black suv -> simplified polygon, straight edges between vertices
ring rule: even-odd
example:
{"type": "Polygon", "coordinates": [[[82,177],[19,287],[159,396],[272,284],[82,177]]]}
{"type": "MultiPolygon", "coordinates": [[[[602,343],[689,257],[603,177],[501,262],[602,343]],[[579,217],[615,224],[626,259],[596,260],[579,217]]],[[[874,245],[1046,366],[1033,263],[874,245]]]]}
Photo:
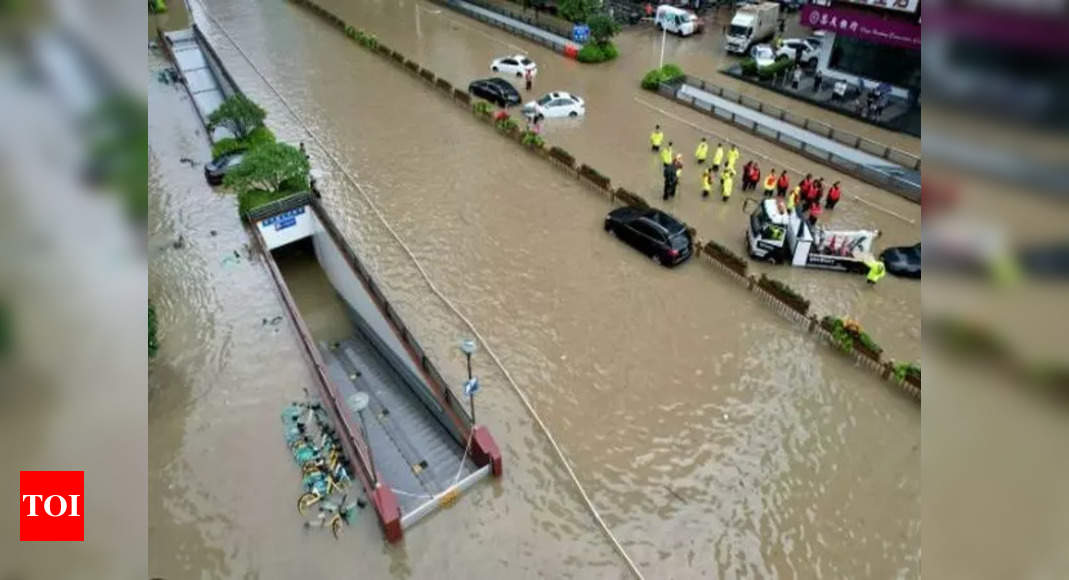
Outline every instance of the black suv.
{"type": "Polygon", "coordinates": [[[641,210],[629,207],[621,207],[610,212],[604,222],[604,229],[613,234],[653,259],[657,263],[669,266],[678,264],[689,258],[692,252],[692,241],[685,224],[665,212],[655,209],[641,210]]]}
{"type": "Polygon", "coordinates": [[[469,86],[468,90],[473,95],[491,102],[501,107],[508,107],[521,104],[521,97],[519,93],[508,81],[498,78],[487,78],[473,81],[469,86]]]}

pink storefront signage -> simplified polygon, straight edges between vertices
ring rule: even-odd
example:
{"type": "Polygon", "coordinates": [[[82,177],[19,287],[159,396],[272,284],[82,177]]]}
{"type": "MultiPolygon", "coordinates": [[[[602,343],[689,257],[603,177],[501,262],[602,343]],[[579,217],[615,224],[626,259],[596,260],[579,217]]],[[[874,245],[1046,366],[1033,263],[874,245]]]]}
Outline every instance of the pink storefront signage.
{"type": "Polygon", "coordinates": [[[801,17],[801,24],[816,29],[821,29],[878,43],[917,49],[921,49],[921,26],[916,23],[898,19],[885,19],[876,13],[838,7],[832,8],[809,4],[805,4],[801,17]]]}

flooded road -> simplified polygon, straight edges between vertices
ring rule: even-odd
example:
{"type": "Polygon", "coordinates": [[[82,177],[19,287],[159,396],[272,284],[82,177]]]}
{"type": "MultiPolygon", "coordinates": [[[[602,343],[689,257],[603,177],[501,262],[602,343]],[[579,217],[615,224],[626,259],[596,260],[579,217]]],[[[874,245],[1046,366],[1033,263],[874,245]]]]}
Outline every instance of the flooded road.
{"type": "MultiPolygon", "coordinates": [[[[677,198],[663,204],[666,209],[697,228],[701,234],[744,253],[746,216],[742,212],[743,194],[737,191],[730,204],[700,199],[700,173],[691,162],[695,145],[703,135],[715,145],[718,140],[738,143],[742,152],[739,165],[755,157],[763,170],[789,168],[793,184],[802,171],[825,177],[828,188],[835,179],[843,182],[844,200],[834,211],[826,211],[821,224],[834,229],[878,229],[883,233],[876,243],[877,252],[888,246],[913,245],[920,240],[920,206],[785,150],[769,142],[639,88],[638,80],[658,62],[661,35],[644,28],[629,29],[616,39],[621,55],[615,62],[584,66],[547,49],[432,4],[411,2],[326,2],[322,3],[353,25],[375,33],[383,42],[463,88],[473,79],[487,76],[490,59],[524,49],[541,67],[532,93],[522,95],[529,100],[548,90],[568,90],[587,100],[587,116],[580,121],[561,120],[544,123],[544,135],[549,142],[562,147],[614,180],[614,184],[635,191],[659,205],[663,181],[658,159],[648,151],[648,135],[654,124],[660,124],[687,162],[677,198]],[[855,194],[914,221],[914,225],[852,199],[855,194]]],[[[755,269],[782,280],[811,299],[815,313],[857,318],[891,355],[907,361],[920,359],[920,283],[888,275],[873,292],[859,275],[755,264],[755,269]]],[[[771,97],[786,98],[715,73],[727,57],[715,48],[715,33],[695,38],[667,38],[665,59],[699,75],[777,105],[788,105],[771,97]]],[[[840,122],[850,120],[800,103],[791,109],[854,131],[857,127],[840,122]]],[[[865,125],[875,140],[891,141],[897,134],[865,125]]],[[[330,57],[344,62],[355,57],[341,45],[330,57]]],[[[242,9],[221,1],[215,9],[223,14],[242,9]]],[[[428,144],[412,141],[405,143],[418,155],[428,144]]],[[[381,113],[408,115],[387,107],[381,113]]],[[[309,55],[315,63],[323,59],[309,55]]]]}
{"type": "MultiPolygon", "coordinates": [[[[558,439],[604,517],[648,578],[741,577],[919,577],[919,410],[914,402],[786,323],[714,270],[696,262],[664,271],[603,233],[599,224],[608,204],[579,184],[498,137],[417,81],[326,30],[320,21],[283,2],[247,3],[213,2],[208,7],[370,195],[437,284],[480,329],[558,439]]],[[[285,577],[358,568],[369,577],[627,577],[625,566],[602,535],[502,374],[480,353],[474,363],[482,384],[477,411],[503,449],[504,481],[475,489],[455,506],[408,531],[403,546],[385,547],[368,515],[337,543],[322,535],[302,533],[292,504],[297,492],[296,473],[278,437],[278,410],[311,381],[290,327],[263,325],[282,312],[265,270],[257,261],[218,261],[245,242],[230,197],[210,192],[197,171],[173,161],[178,154],[204,159],[207,144],[174,140],[196,123],[190,108],[180,132],[174,120],[153,120],[154,238],[165,240],[180,231],[195,232],[184,256],[165,249],[153,271],[153,296],[164,295],[164,351],[154,365],[150,417],[152,574],[170,577],[206,567],[219,576],[285,577]],[[201,242],[207,226],[220,232],[201,242]]],[[[324,203],[450,384],[459,385],[464,371],[457,342],[470,334],[436,297],[357,192],[316,146],[308,146],[315,166],[323,169],[324,203]]],[[[238,83],[269,112],[269,122],[281,139],[310,142],[279,101],[216,27],[197,17],[238,83]]],[[[152,110],[184,95],[150,86],[152,110]]]]}

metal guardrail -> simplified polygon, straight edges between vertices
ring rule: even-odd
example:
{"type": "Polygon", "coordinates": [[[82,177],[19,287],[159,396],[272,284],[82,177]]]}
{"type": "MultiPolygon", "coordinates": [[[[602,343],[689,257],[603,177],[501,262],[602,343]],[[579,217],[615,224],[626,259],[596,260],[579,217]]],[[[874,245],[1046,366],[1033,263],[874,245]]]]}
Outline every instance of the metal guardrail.
{"type": "Polygon", "coordinates": [[[906,168],[920,171],[922,158],[901,150],[834,127],[825,123],[790,113],[786,110],[724,88],[691,75],[685,75],[684,82],[720,97],[763,113],[796,126],[893,162],[906,168]]]}
{"type": "MultiPolygon", "coordinates": [[[[513,34],[549,48],[560,54],[564,54],[568,44],[556,41],[553,37],[558,37],[567,40],[568,36],[544,29],[545,37],[511,25],[507,21],[490,17],[459,3],[448,0],[434,0],[439,4],[494,27],[500,28],[513,34]]],[[[475,6],[499,15],[504,19],[512,19],[537,28],[542,28],[534,23],[530,23],[503,13],[496,9],[473,2],[475,6]]]]}
{"type": "MultiPolygon", "coordinates": [[[[828,165],[860,179],[891,191],[915,202],[920,203],[921,193],[919,184],[902,178],[892,173],[881,171],[850,161],[822,148],[783,133],[754,121],[737,115],[732,111],[686,96],[679,96],[676,86],[661,84],[657,93],[721,120],[734,124],[757,136],[782,145],[789,149],[821,163],[828,165]]],[[[713,87],[694,77],[687,76],[685,82],[692,85],[745,106],[745,100],[752,100],[725,89],[717,93],[718,87],[713,87]],[[731,99],[729,95],[733,95],[740,100],[731,99]]],[[[806,121],[801,127],[820,134],[822,129],[827,130],[829,136],[836,135],[835,130],[823,123],[806,121]]],[[[861,143],[861,138],[856,136],[849,142],[846,133],[840,132],[835,140],[851,147],[861,143]]],[[[889,155],[909,155],[896,149],[876,144],[887,149],[889,155]]],[[[768,109],[783,110],[768,107],[756,110],[772,116],[768,109]]],[[[785,113],[780,119],[789,122],[785,113]]],[[[919,169],[920,160],[915,158],[919,169]]]]}

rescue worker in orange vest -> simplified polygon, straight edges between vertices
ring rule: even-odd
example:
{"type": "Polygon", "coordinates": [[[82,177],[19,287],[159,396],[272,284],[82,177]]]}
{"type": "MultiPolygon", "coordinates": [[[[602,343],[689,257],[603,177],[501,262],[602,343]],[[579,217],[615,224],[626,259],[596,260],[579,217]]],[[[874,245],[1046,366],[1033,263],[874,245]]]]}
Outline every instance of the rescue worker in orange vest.
{"type": "Polygon", "coordinates": [[[764,197],[772,197],[774,194],[777,181],[776,175],[776,171],[772,168],[769,173],[766,177],[764,181],[764,197]]]}
{"type": "Polygon", "coordinates": [[[779,178],[777,182],[777,195],[781,197],[785,196],[788,190],[789,185],[789,181],[786,170],[781,172],[781,173],[779,178]]]}

